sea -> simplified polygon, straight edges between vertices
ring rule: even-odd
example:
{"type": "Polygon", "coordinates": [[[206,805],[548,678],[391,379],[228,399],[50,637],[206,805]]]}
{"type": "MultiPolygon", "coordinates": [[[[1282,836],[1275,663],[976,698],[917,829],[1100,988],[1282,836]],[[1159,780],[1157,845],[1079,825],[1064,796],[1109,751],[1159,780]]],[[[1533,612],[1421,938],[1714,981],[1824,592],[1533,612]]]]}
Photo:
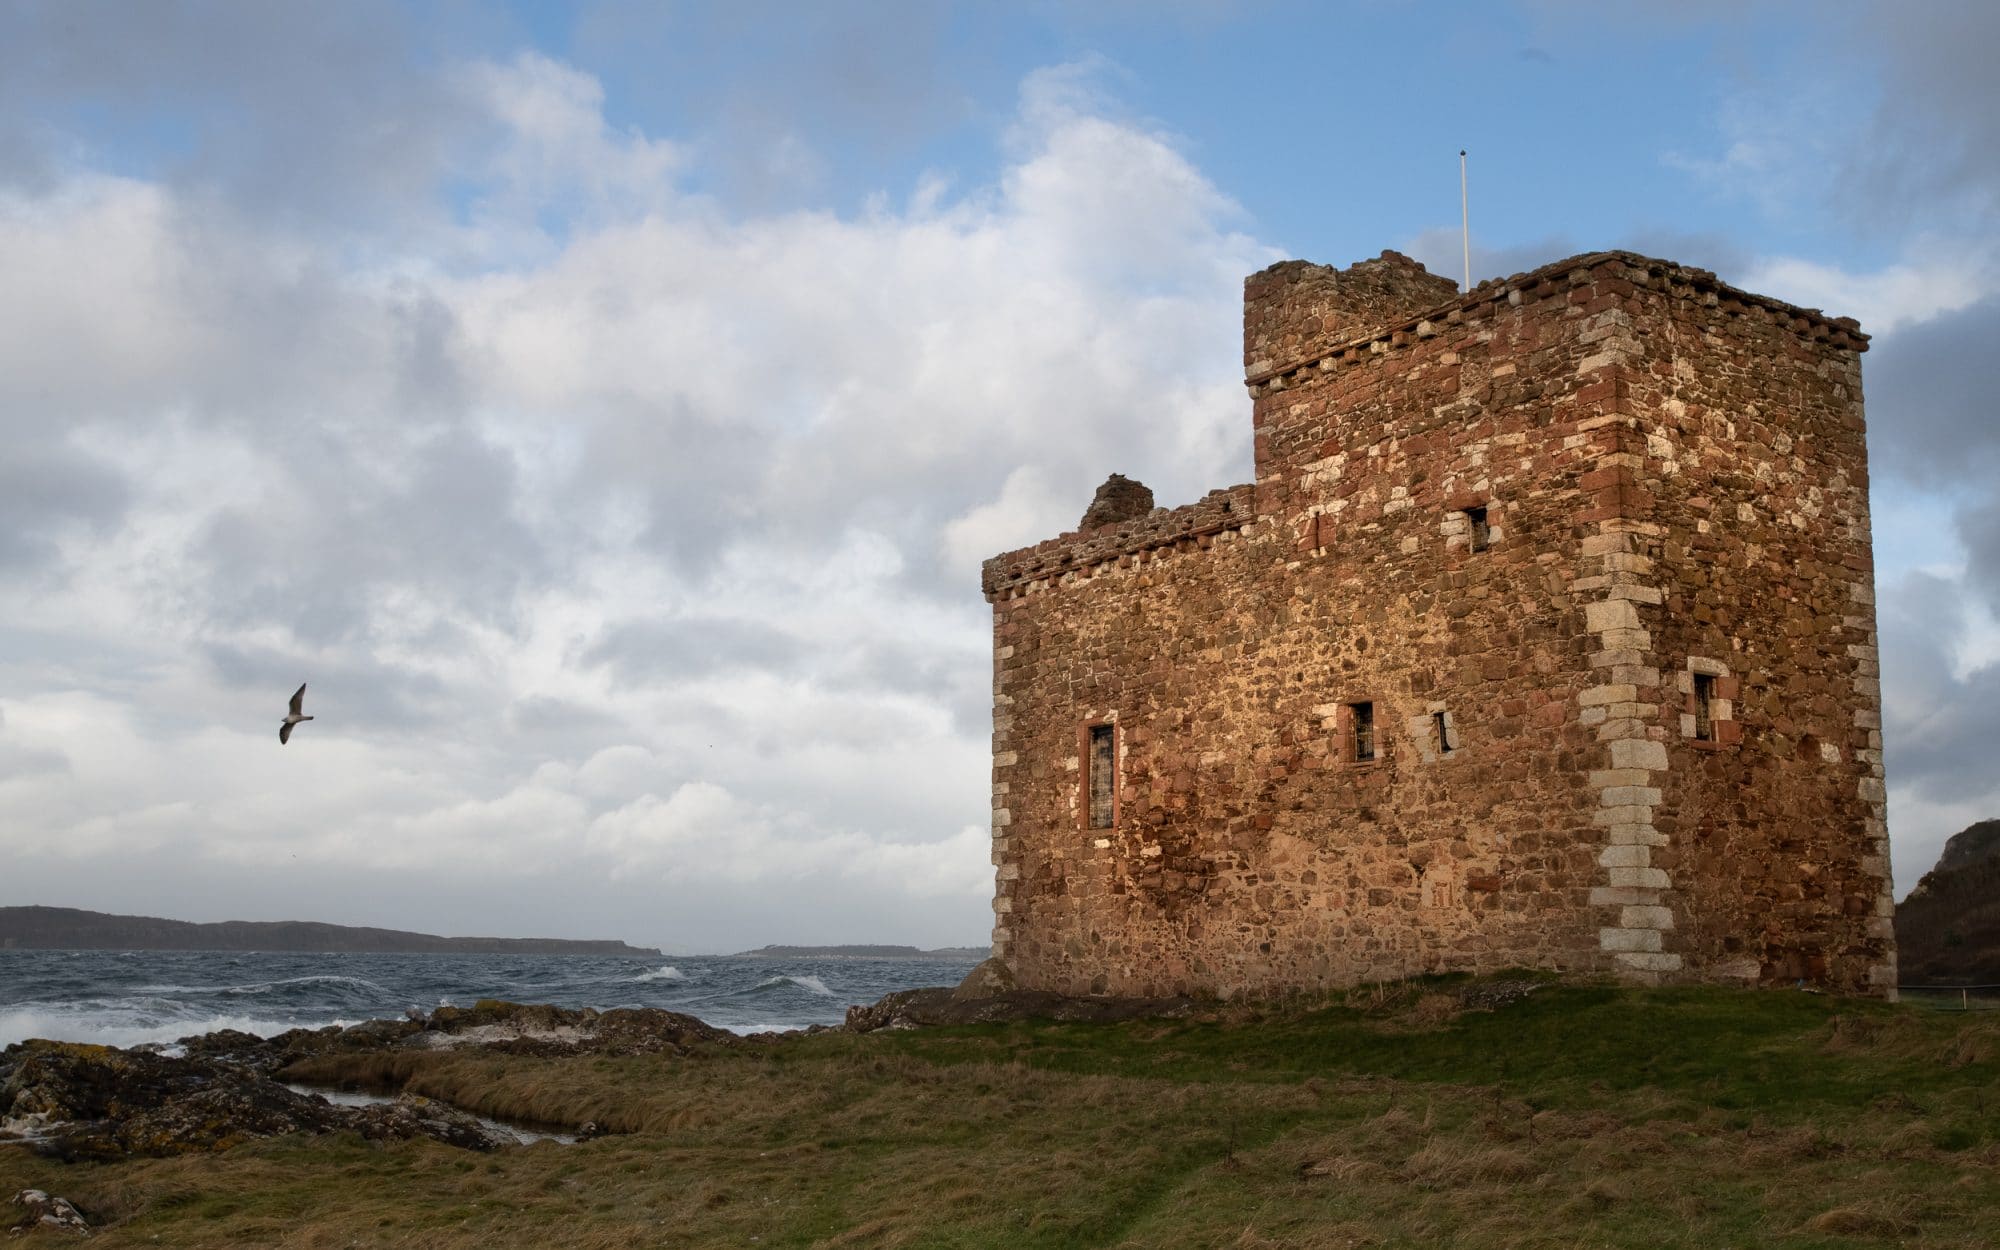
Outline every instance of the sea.
{"type": "Polygon", "coordinates": [[[690,1015],[738,1034],[840,1024],[849,1005],[871,1003],[893,990],[954,985],[975,967],[975,960],[914,959],[559,956],[512,955],[0,950],[0,1047],[31,1038],[125,1046],[165,1042],[227,1028],[268,1036],[293,1028],[352,1024],[372,1018],[400,1018],[411,1007],[469,1006],[483,997],[572,1008],[658,1007],[690,1015]]]}

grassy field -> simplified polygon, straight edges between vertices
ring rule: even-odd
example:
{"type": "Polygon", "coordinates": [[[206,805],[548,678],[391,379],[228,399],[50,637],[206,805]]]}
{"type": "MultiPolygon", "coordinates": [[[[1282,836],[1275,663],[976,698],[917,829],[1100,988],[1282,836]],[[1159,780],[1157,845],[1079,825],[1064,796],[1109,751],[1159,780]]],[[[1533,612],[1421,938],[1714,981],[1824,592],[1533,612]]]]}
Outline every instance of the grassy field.
{"type": "Polygon", "coordinates": [[[0,1193],[33,1185],[70,1198],[101,1226],[93,1246],[1390,1247],[1990,1247],[2000,1243],[2000,1016],[1882,1006],[1800,993],[1553,985],[1493,1011],[1462,1010],[1457,981],[1360,990],[1341,1001],[1221,1009],[1204,1020],[1091,1026],[1034,1024],[806,1038],[685,1057],[544,1059],[464,1054],[349,1060],[321,1077],[394,1081],[493,1116],[573,1124],[596,1119],[613,1136],[479,1156],[424,1142],[379,1146],[348,1137],[276,1139],[208,1157],[66,1166],[0,1147],[0,1193]]]}

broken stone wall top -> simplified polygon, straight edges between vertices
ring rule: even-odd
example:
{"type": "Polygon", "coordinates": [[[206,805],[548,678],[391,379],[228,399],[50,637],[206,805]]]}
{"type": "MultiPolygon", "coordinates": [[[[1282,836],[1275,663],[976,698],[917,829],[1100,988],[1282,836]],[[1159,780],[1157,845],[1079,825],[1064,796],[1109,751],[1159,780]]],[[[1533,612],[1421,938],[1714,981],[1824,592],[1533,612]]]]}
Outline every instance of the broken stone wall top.
{"type": "Polygon", "coordinates": [[[1098,489],[1090,505],[1079,522],[1079,530],[1087,532],[1100,527],[1143,517],[1155,508],[1154,493],[1142,483],[1113,472],[1098,489]]]}
{"type": "Polygon", "coordinates": [[[1276,264],[1245,279],[1245,367],[1252,376],[1368,334],[1393,321],[1411,318],[1459,295],[1454,281],[1428,272],[1419,262],[1391,250],[1342,270],[1294,259],[1276,264]]]}
{"type": "Polygon", "coordinates": [[[989,558],[982,566],[982,586],[989,599],[1041,580],[1091,568],[1104,562],[1186,543],[1203,544],[1219,533],[1240,529],[1254,519],[1254,486],[1245,484],[1211,492],[1198,501],[1173,509],[1157,508],[1128,520],[1068,533],[1035,545],[989,558]]]}

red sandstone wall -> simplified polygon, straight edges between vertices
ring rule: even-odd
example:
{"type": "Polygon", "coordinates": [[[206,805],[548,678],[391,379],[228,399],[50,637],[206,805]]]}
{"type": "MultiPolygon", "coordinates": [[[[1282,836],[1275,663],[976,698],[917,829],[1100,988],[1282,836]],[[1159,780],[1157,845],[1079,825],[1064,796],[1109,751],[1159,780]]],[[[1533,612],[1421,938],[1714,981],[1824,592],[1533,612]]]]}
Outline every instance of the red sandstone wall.
{"type": "Polygon", "coordinates": [[[1599,503],[1581,481],[1596,465],[1598,404],[1575,375],[1590,354],[1588,299],[1516,308],[1499,299],[1258,387],[1256,522],[1201,549],[1126,565],[1103,539],[1054,579],[1020,580],[1035,560],[1045,569],[1086,540],[1045,544],[988,568],[996,615],[996,858],[1001,876],[996,944],[1025,984],[1077,992],[1245,991],[1517,964],[1608,967],[1587,900],[1597,877],[1596,791],[1585,786],[1597,740],[1575,717],[1590,633],[1568,590],[1578,518],[1599,503]],[[1120,724],[1121,816],[1116,830],[1084,831],[1078,814],[1080,726],[1107,717],[1120,724]],[[1384,758],[1366,766],[1345,761],[1338,705],[1363,698],[1374,703],[1384,758]],[[1495,535],[1489,551],[1469,552],[1463,507],[1485,504],[1495,535]],[[1458,750],[1438,752],[1433,715],[1448,712],[1458,750]]]}
{"type": "Polygon", "coordinates": [[[1753,301],[1713,297],[1688,270],[1633,263],[1628,301],[1644,352],[1630,373],[1630,405],[1646,438],[1634,481],[1658,530],[1643,537],[1663,601],[1646,610],[1662,674],[1660,727],[1670,749],[1660,826],[1673,839],[1657,859],[1671,878],[1678,926],[1669,943],[1702,974],[1886,992],[1894,986],[1893,910],[1886,831],[1860,354],[1866,347],[1852,326],[1753,301]],[[1689,656],[1696,667],[1725,669],[1730,719],[1713,743],[1692,739],[1689,656]]]}
{"type": "MultiPolygon", "coordinates": [[[[1459,305],[1252,379],[1259,481],[1192,506],[995,558],[985,572],[995,612],[995,948],[1025,985],[1076,993],[1255,992],[1514,963],[1679,977],[1815,975],[1847,989],[1882,979],[1886,851],[1881,839],[1866,546],[1854,340],[1842,327],[1759,320],[1770,303],[1750,300],[1747,330],[1710,351],[1713,280],[1610,253],[1482,287],[1459,305]],[[1680,741],[1677,678],[1691,656],[1740,645],[1771,650],[1773,664],[1729,669],[1744,741],[1697,749],[1680,741]],[[1775,483],[1772,517],[1837,513],[1838,538],[1822,544],[1815,526],[1737,540],[1698,523],[1753,482],[1775,483]],[[1108,719],[1118,724],[1119,820],[1113,830],[1085,830],[1080,810],[1083,726],[1108,719]],[[1723,430],[1711,415],[1788,396],[1816,449],[1783,465],[1767,419],[1723,430]],[[1373,701],[1384,758],[1364,766],[1345,759],[1341,704],[1373,701]],[[1768,643],[1744,603],[1795,602],[1768,643]],[[1487,507],[1492,548],[1468,551],[1465,507],[1487,507]],[[1838,769],[1802,757],[1819,751],[1845,723],[1838,769]],[[1458,750],[1439,752],[1432,716],[1448,712],[1458,750]],[[1771,804],[1797,805],[1798,817],[1771,821],[1771,804]]],[[[1273,338],[1264,273],[1247,283],[1246,355],[1273,338]]],[[[1288,346],[1320,342],[1309,325],[1288,346]]]]}

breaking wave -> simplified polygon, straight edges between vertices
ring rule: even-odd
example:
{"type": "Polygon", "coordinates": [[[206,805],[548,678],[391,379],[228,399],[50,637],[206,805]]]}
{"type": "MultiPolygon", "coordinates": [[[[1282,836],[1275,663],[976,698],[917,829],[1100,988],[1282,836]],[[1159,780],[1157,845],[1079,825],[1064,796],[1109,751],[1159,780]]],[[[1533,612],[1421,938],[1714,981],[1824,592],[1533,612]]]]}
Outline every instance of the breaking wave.
{"type": "Polygon", "coordinates": [[[778,975],[766,979],[758,983],[756,990],[772,989],[790,985],[820,996],[833,997],[835,992],[831,989],[818,977],[809,975],[778,975]]]}
{"type": "MultiPolygon", "coordinates": [[[[118,1047],[170,1043],[184,1037],[229,1029],[267,1037],[299,1026],[295,1021],[234,1014],[165,1016],[144,1010],[104,1010],[81,1012],[54,1005],[37,1004],[0,1010],[0,1048],[37,1037],[118,1047]]],[[[347,1026],[360,1020],[336,1017],[322,1022],[347,1026]]]]}
{"type": "Polygon", "coordinates": [[[411,1004],[464,1004],[487,998],[579,1008],[656,1007],[695,1015],[711,1025],[741,1033],[840,1023],[849,1004],[873,1001],[892,991],[957,982],[973,966],[928,961],[795,958],[783,962],[723,956],[676,955],[671,963],[625,957],[401,954],[9,951],[0,961],[0,1046],[36,1037],[122,1046],[162,1042],[227,1028],[267,1036],[293,1028],[316,1028],[374,1018],[400,1019],[411,1004]]]}

